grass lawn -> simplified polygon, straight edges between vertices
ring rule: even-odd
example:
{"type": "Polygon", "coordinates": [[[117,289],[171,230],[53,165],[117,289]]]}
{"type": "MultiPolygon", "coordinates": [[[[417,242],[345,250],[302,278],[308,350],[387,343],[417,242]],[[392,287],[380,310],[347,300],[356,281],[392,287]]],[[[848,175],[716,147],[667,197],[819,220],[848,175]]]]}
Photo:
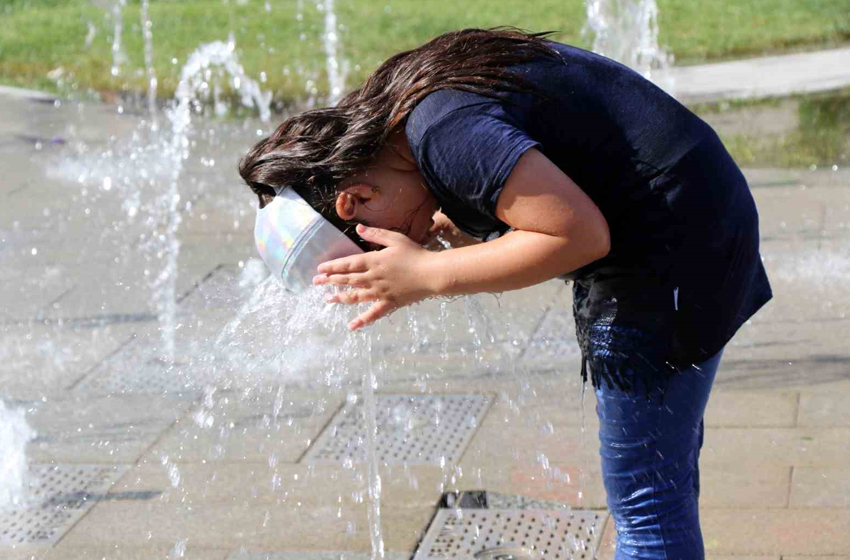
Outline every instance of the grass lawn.
{"type": "MultiPolygon", "coordinates": [[[[276,100],[284,102],[303,100],[316,91],[321,97],[327,90],[322,39],[324,15],[314,0],[151,0],[155,68],[160,81],[160,97],[172,95],[182,64],[200,43],[226,39],[232,30],[240,59],[249,76],[258,77],[265,71],[265,88],[272,91],[276,100]]],[[[56,89],[57,85],[46,74],[60,67],[64,73],[59,89],[85,92],[144,91],[143,52],[138,0],[129,0],[123,11],[123,50],[128,58],[119,76],[111,76],[113,27],[111,8],[115,0],[0,0],[0,82],[19,86],[56,89]]],[[[583,0],[335,0],[340,31],[342,53],[350,87],[358,83],[385,58],[400,50],[411,48],[444,31],[473,26],[513,25],[531,30],[554,30],[558,40],[586,47],[589,41],[580,34],[585,18],[583,0]]],[[[680,64],[832,45],[850,40],[850,0],[659,0],[661,42],[680,64]]]]}

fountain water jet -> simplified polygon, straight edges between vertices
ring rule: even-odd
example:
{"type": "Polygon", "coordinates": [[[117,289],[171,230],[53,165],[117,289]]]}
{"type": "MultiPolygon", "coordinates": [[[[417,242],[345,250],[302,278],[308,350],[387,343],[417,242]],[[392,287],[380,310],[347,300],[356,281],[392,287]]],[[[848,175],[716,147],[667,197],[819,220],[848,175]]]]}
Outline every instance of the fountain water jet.
{"type": "Polygon", "coordinates": [[[345,76],[339,61],[339,41],[337,19],[334,9],[333,0],[324,0],[323,4],[318,4],[324,12],[324,27],[323,42],[326,55],[326,66],[330,93],[329,104],[336,105],[342,97],[345,85],[345,76]]]}
{"type": "Polygon", "coordinates": [[[157,131],[158,125],[156,115],[156,94],[158,82],[153,65],[153,45],[152,22],[149,15],[149,0],[141,0],[141,23],[144,42],[144,56],[148,83],[147,100],[148,110],[151,116],[152,122],[152,129],[157,131]]]}
{"type": "Polygon", "coordinates": [[[637,71],[647,78],[652,79],[653,73],[666,68],[672,63],[672,58],[658,45],[658,8],[655,0],[585,0],[587,21],[583,31],[593,36],[593,51],[606,56],[624,64],[637,71]]]}
{"type": "Polygon", "coordinates": [[[25,500],[27,464],[26,455],[26,444],[36,435],[26,422],[23,410],[10,410],[0,400],[0,512],[8,508],[16,508],[25,500]]]}
{"type": "Polygon", "coordinates": [[[168,189],[159,197],[156,206],[165,216],[164,230],[157,237],[159,253],[165,254],[165,265],[155,281],[156,288],[155,305],[160,319],[163,350],[161,358],[169,365],[173,365],[175,356],[177,262],[179,257],[180,245],[177,236],[181,219],[178,209],[180,201],[179,184],[184,162],[189,156],[192,111],[203,112],[199,92],[209,93],[213,78],[212,67],[218,67],[230,76],[233,89],[240,94],[243,106],[256,108],[263,123],[270,119],[271,92],[263,93],[257,82],[247,77],[235,54],[235,43],[231,37],[227,43],[218,41],[203,45],[193,52],[182,69],[175,96],[175,103],[167,114],[173,131],[168,149],[171,163],[168,189]]]}
{"type": "Polygon", "coordinates": [[[115,77],[119,76],[121,71],[121,66],[126,60],[126,56],[123,51],[122,46],[123,16],[123,8],[126,4],[126,0],[116,0],[112,12],[114,22],[113,41],[111,49],[113,57],[113,64],[111,68],[111,74],[115,77]]]}

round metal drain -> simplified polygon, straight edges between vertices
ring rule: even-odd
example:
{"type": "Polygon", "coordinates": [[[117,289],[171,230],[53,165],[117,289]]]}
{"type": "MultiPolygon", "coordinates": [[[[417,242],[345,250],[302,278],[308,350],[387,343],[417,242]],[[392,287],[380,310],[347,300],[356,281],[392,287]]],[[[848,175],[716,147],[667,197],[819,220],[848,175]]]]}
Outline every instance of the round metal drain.
{"type": "Polygon", "coordinates": [[[479,552],[474,555],[475,560],[543,560],[543,557],[528,548],[516,546],[501,547],[486,549],[479,552]]]}

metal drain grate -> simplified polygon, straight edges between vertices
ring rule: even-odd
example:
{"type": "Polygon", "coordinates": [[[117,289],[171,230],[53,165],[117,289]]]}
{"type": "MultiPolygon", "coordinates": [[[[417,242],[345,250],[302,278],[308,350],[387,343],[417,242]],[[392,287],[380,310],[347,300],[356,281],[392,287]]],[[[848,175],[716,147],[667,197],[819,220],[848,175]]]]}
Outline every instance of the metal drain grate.
{"type": "Polygon", "coordinates": [[[498,509],[535,509],[558,510],[570,510],[570,506],[550,501],[538,500],[519,495],[515,495],[501,494],[487,491],[486,494],[486,503],[489,508],[498,509]]]}
{"type": "Polygon", "coordinates": [[[413,560],[431,560],[453,558],[532,560],[578,560],[595,558],[602,519],[599,514],[593,512],[572,510],[516,509],[448,509],[439,509],[413,560]]]}
{"type": "Polygon", "coordinates": [[[102,394],[159,393],[186,393],[190,396],[200,391],[189,373],[190,364],[179,362],[168,364],[157,358],[143,358],[134,354],[126,355],[119,353],[97,368],[84,379],[76,388],[78,392],[102,394]]]}
{"type": "Polygon", "coordinates": [[[412,560],[444,560],[449,558],[503,560],[589,560],[595,558],[601,536],[603,517],[597,512],[570,509],[566,504],[538,501],[521,496],[506,495],[483,491],[465,491],[460,493],[450,492],[443,495],[440,506],[412,560]]]}
{"type": "MultiPolygon", "coordinates": [[[[458,461],[489,406],[491,398],[485,395],[378,395],[376,399],[377,417],[377,454],[379,462],[391,464],[430,464],[451,463],[458,461]]],[[[349,402],[336,415],[304,457],[304,462],[337,464],[346,460],[365,461],[366,435],[361,398],[355,402],[349,402]]]]}
{"type": "MultiPolygon", "coordinates": [[[[262,553],[234,552],[229,555],[227,560],[370,560],[374,557],[368,553],[336,552],[296,552],[262,553]]],[[[410,554],[387,552],[385,555],[385,560],[410,560],[410,554]]]]}
{"type": "Polygon", "coordinates": [[[52,545],[88,511],[126,470],[127,466],[65,465],[41,465],[31,467],[29,473],[30,478],[29,491],[26,502],[19,508],[0,513],[0,546],[16,546],[25,544],[52,545]]]}

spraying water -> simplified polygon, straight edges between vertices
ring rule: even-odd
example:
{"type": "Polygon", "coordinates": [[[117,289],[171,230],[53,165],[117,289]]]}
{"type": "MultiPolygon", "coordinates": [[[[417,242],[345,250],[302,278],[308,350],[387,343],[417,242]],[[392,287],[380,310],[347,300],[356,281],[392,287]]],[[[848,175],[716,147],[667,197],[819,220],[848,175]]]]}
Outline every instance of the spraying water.
{"type": "Polygon", "coordinates": [[[337,19],[334,9],[334,5],[333,0],[325,0],[320,6],[324,11],[324,28],[323,41],[326,58],[326,66],[330,91],[330,97],[329,101],[331,105],[336,105],[342,97],[345,83],[345,76],[340,63],[338,51],[339,51],[339,41],[337,19]]]}
{"type": "Polygon", "coordinates": [[[148,110],[152,119],[152,127],[155,131],[158,127],[156,117],[156,94],[158,82],[153,65],[153,45],[152,22],[149,16],[149,0],[141,0],[141,22],[144,41],[144,56],[148,85],[147,98],[148,110]]]}
{"type": "Polygon", "coordinates": [[[371,560],[383,559],[385,555],[381,524],[381,479],[378,471],[377,452],[377,414],[375,398],[375,392],[378,383],[375,368],[373,361],[372,334],[366,333],[366,350],[368,358],[368,366],[365,370],[363,380],[364,408],[367,436],[368,480],[369,509],[368,514],[369,529],[372,551],[371,560]]]}
{"type": "Polygon", "coordinates": [[[15,508],[21,504],[25,498],[27,465],[26,454],[26,444],[35,436],[35,432],[30,428],[25,419],[25,412],[21,410],[10,410],[0,400],[0,512],[15,508]]]}
{"type": "Polygon", "coordinates": [[[584,32],[593,35],[593,51],[606,56],[624,64],[637,71],[647,78],[652,79],[654,73],[667,67],[672,63],[672,58],[658,45],[658,8],[655,0],[585,0],[587,19],[584,32]]]}
{"type": "Polygon", "coordinates": [[[270,117],[271,92],[263,93],[257,82],[247,77],[235,54],[235,42],[232,37],[227,43],[218,41],[203,45],[193,52],[182,69],[175,96],[175,104],[167,113],[172,129],[169,153],[171,160],[169,185],[156,204],[165,217],[164,228],[157,237],[160,250],[165,256],[165,264],[155,283],[156,289],[155,304],[160,320],[163,350],[162,358],[168,364],[173,364],[175,356],[177,266],[180,248],[177,236],[181,219],[178,209],[180,201],[179,184],[184,162],[189,156],[192,111],[203,112],[201,93],[217,92],[218,86],[214,81],[213,67],[229,75],[231,88],[239,94],[243,105],[257,108],[262,121],[267,122],[270,117]]]}
{"type": "Polygon", "coordinates": [[[115,77],[119,76],[121,72],[121,66],[126,60],[126,56],[123,51],[122,46],[123,18],[123,8],[126,4],[126,0],[116,0],[112,13],[114,22],[113,39],[112,48],[113,64],[111,68],[111,74],[115,77]]]}

